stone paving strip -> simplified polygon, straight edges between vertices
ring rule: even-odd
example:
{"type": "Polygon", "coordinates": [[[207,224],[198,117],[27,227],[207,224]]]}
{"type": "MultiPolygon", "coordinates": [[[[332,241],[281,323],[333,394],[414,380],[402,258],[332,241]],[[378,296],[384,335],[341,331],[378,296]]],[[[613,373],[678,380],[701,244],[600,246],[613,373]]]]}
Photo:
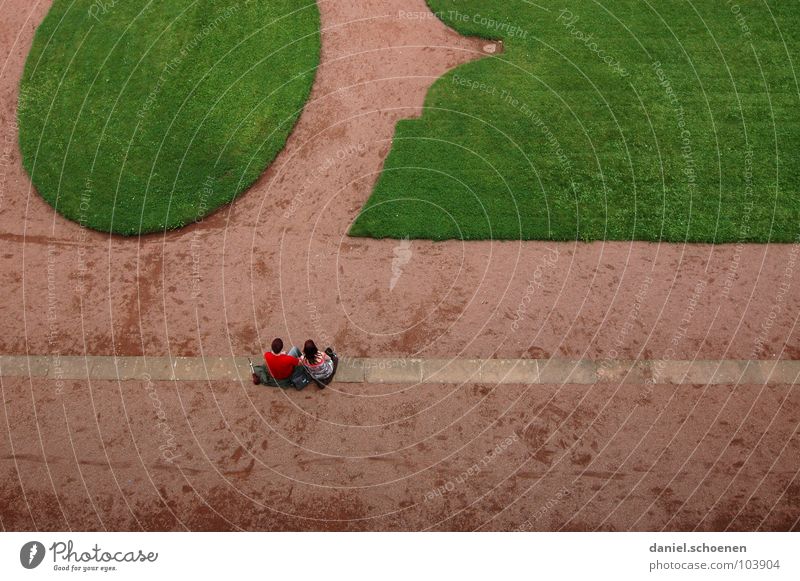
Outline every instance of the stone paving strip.
{"type": "MultiPolygon", "coordinates": [[[[449,384],[476,383],[499,384],[582,384],[609,383],[660,384],[796,384],[800,378],[800,361],[791,360],[759,361],[726,360],[712,361],[652,361],[540,359],[387,359],[346,357],[341,360],[336,381],[342,383],[449,384]]],[[[4,355],[0,358],[0,377],[26,377],[56,380],[99,380],[206,381],[250,381],[250,371],[247,357],[126,357],[100,356],[32,356],[4,355]]],[[[260,357],[252,357],[253,362],[260,362],[260,357]]]]}

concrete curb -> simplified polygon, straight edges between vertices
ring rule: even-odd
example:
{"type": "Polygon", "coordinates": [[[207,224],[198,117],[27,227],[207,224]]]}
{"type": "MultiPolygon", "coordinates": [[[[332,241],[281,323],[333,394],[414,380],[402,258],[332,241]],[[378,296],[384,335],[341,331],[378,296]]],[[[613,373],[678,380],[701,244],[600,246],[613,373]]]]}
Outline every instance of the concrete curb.
{"type": "MultiPolygon", "coordinates": [[[[723,360],[715,361],[616,360],[520,359],[451,359],[345,358],[341,360],[337,378],[337,383],[450,384],[475,383],[500,384],[573,384],[590,385],[599,383],[670,384],[795,384],[800,377],[800,361],[790,360],[766,361],[723,360]]],[[[102,356],[33,356],[1,355],[0,360],[0,376],[43,378],[59,381],[69,380],[172,381],[250,381],[248,357],[124,357],[102,356]]],[[[253,361],[260,361],[260,357],[254,356],[253,361]]]]}

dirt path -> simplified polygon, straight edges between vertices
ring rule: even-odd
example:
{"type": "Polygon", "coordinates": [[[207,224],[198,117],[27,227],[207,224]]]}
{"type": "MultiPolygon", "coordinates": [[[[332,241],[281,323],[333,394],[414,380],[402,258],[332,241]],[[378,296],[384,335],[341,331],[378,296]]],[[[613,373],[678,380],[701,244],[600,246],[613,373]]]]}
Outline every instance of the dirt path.
{"type": "Polygon", "coordinates": [[[490,356],[498,348],[503,357],[533,356],[730,359],[800,357],[795,318],[800,309],[795,248],[787,246],[722,247],[610,243],[589,244],[414,242],[405,250],[397,242],[350,239],[344,235],[370,192],[388,152],[396,121],[419,113],[428,86],[447,69],[481,56],[484,42],[462,38],[431,17],[423,0],[392,0],[320,3],[324,28],[322,63],[313,96],[285,150],[252,191],[201,224],[164,236],[126,240],[88,232],[61,218],[33,191],[20,163],[14,124],[17,86],[35,27],[50,3],[4,0],[0,47],[0,146],[4,147],[0,196],[0,273],[2,284],[0,351],[10,353],[128,354],[177,355],[249,353],[267,344],[275,334],[298,342],[312,335],[353,355],[490,356]]]}
{"type": "Polygon", "coordinates": [[[67,382],[57,394],[55,381],[3,380],[3,396],[10,409],[8,439],[0,439],[0,523],[4,529],[149,530],[217,529],[280,530],[515,530],[694,530],[789,530],[800,525],[800,489],[796,462],[800,446],[795,429],[800,407],[800,392],[790,386],[659,386],[647,396],[640,386],[450,386],[342,385],[338,393],[247,388],[237,383],[123,382],[67,382]]]}
{"type": "MultiPolygon", "coordinates": [[[[0,315],[0,354],[242,355],[260,350],[277,334],[296,343],[311,335],[349,355],[379,357],[531,357],[683,359],[800,358],[796,318],[800,308],[798,249],[787,246],[722,247],[638,244],[444,243],[350,240],[344,234],[369,195],[388,150],[396,121],[419,113],[427,88],[443,71],[481,55],[484,43],[459,37],[430,17],[410,19],[408,13],[429,14],[423,0],[320,1],[324,27],[322,64],[311,100],[283,154],[250,192],[203,223],[163,236],[126,240],[84,231],[61,218],[33,191],[20,163],[14,119],[18,83],[32,36],[50,3],[0,0],[0,315]]],[[[787,385],[669,386],[607,383],[576,386],[342,384],[324,391],[284,392],[230,382],[68,381],[0,377],[3,410],[0,420],[0,529],[335,529],[724,530],[786,530],[798,527],[798,389],[787,385]]]]}

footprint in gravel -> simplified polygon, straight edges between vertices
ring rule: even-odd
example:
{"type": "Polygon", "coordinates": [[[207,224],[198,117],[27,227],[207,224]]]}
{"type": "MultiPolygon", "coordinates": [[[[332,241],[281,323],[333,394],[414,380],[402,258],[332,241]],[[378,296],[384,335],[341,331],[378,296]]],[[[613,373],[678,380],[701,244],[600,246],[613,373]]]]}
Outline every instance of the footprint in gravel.
{"type": "Polygon", "coordinates": [[[538,417],[529,423],[522,433],[522,439],[531,450],[533,457],[537,460],[545,464],[550,465],[553,457],[557,451],[556,447],[553,442],[549,440],[557,425],[549,425],[551,423],[540,417],[538,417]]]}
{"type": "Polygon", "coordinates": [[[591,440],[584,442],[584,436],[588,432],[597,437],[597,429],[590,425],[594,417],[576,410],[571,413],[555,405],[551,404],[537,411],[536,415],[523,430],[522,438],[530,449],[533,457],[539,461],[549,465],[553,462],[554,458],[569,453],[571,464],[578,466],[587,466],[591,461],[593,457],[591,450],[594,446],[591,440]]]}

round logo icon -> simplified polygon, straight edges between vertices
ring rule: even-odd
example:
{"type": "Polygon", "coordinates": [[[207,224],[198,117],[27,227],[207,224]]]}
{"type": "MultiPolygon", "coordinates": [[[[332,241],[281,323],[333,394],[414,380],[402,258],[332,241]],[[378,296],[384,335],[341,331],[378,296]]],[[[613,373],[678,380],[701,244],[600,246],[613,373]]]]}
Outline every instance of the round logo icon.
{"type": "Polygon", "coordinates": [[[20,561],[23,567],[27,569],[33,569],[40,565],[45,556],[45,548],[43,544],[37,541],[32,541],[24,544],[20,551],[20,561]]]}

